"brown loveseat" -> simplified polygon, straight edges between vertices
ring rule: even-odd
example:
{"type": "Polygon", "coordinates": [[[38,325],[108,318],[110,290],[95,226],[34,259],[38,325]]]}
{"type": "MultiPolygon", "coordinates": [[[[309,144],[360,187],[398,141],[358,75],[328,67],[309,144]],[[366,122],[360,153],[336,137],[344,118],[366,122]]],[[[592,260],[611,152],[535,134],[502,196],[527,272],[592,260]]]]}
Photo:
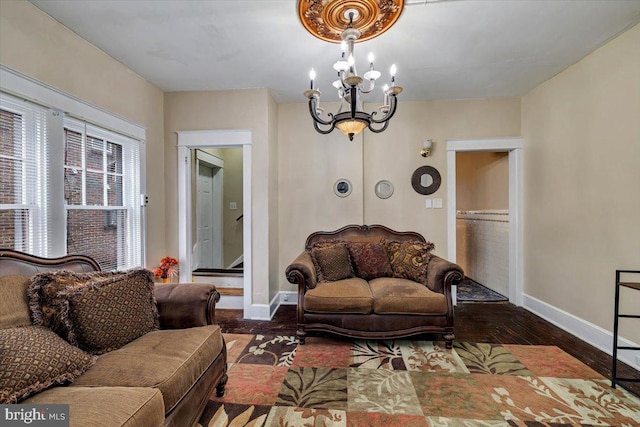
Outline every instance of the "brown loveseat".
{"type": "MultiPolygon", "coordinates": [[[[20,402],[26,404],[70,404],[70,426],[108,425],[113,426],[193,426],[199,419],[214,388],[219,396],[223,395],[227,379],[226,348],[219,326],[214,325],[215,303],[221,298],[214,286],[203,284],[153,284],[149,279],[147,289],[154,286],[160,329],[148,332],[120,348],[95,357],[87,355],[93,364],[70,384],[52,386],[20,402]]],[[[52,335],[66,346],[66,342],[46,328],[32,326],[26,292],[31,277],[37,273],[66,270],[78,273],[99,271],[100,267],[92,258],[81,256],[69,256],[53,259],[45,259],[10,250],[0,250],[0,332],[38,329],[52,335]]],[[[11,366],[1,366],[0,374],[7,374],[11,366]]],[[[74,351],[82,353],[78,348],[68,345],[74,351]]],[[[133,301],[119,301],[118,304],[128,304],[133,301]]]]}
{"type": "Polygon", "coordinates": [[[350,337],[369,339],[397,338],[426,333],[444,334],[446,348],[451,348],[454,338],[454,316],[451,291],[451,285],[457,284],[463,277],[463,270],[458,266],[430,253],[433,245],[426,243],[424,237],[414,232],[398,232],[380,225],[349,225],[336,231],[313,233],[307,238],[304,251],[287,267],[286,274],[289,282],[298,285],[297,336],[303,345],[308,331],[324,331],[350,337]],[[351,266],[342,262],[345,251],[340,246],[346,248],[351,266]]]}

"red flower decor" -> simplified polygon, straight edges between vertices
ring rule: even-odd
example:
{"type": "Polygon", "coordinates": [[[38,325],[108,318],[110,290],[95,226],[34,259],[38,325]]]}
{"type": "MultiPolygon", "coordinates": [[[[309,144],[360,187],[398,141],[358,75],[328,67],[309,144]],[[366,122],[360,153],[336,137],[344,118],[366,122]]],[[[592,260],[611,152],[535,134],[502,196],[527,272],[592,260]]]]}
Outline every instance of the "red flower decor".
{"type": "Polygon", "coordinates": [[[172,278],[178,274],[178,262],[175,258],[167,257],[162,258],[160,262],[160,266],[153,269],[153,273],[155,277],[160,278],[172,278]]]}

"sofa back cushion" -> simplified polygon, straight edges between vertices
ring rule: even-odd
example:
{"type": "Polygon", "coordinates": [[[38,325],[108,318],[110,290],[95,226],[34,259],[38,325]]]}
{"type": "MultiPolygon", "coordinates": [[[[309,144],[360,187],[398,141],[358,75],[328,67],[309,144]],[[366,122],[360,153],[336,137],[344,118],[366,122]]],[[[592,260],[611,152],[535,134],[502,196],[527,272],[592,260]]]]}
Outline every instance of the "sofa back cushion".
{"type": "Polygon", "coordinates": [[[426,285],[427,266],[431,256],[430,252],[434,249],[434,244],[430,242],[404,242],[392,241],[387,243],[387,249],[394,277],[411,280],[426,285]]]}
{"type": "Polygon", "coordinates": [[[22,326],[30,326],[31,322],[26,291],[29,284],[29,278],[25,275],[17,275],[0,276],[0,329],[22,326]]]}
{"type": "Polygon", "coordinates": [[[349,278],[354,276],[352,265],[349,252],[346,246],[342,243],[327,243],[314,246],[311,250],[311,254],[316,270],[318,278],[318,282],[330,282],[349,278]]]}
{"type": "Polygon", "coordinates": [[[380,277],[392,277],[393,273],[385,245],[378,243],[369,243],[351,242],[347,245],[352,260],[356,276],[368,281],[380,277]]]}

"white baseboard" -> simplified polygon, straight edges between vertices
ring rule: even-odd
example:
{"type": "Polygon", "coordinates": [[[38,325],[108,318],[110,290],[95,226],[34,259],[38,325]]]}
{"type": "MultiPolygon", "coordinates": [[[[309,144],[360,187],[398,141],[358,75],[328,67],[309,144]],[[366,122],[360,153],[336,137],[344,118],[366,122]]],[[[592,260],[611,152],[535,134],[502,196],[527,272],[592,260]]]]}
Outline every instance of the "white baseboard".
{"type": "MultiPolygon", "coordinates": [[[[523,294],[523,307],[542,318],[557,326],[608,354],[612,356],[613,337],[613,333],[574,315],[526,294],[523,294]]],[[[631,351],[621,350],[618,353],[618,359],[638,370],[638,366],[635,362],[633,353],[631,351]]],[[[638,347],[639,345],[623,338],[619,338],[619,345],[638,347]]]]}
{"type": "Polygon", "coordinates": [[[297,291],[280,291],[279,296],[280,294],[280,305],[297,305],[298,297],[298,295],[297,291]]]}
{"type": "Polygon", "coordinates": [[[252,320],[271,320],[270,305],[264,304],[251,304],[251,311],[250,316],[244,315],[252,320]]]}

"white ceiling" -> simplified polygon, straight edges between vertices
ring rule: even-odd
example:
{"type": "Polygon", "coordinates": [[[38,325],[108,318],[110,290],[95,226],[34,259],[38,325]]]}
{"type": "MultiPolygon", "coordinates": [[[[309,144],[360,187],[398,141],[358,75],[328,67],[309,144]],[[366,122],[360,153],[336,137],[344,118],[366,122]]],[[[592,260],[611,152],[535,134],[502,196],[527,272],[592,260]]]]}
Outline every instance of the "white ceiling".
{"type": "MultiPolygon", "coordinates": [[[[282,103],[307,101],[302,94],[308,87],[308,72],[312,66],[317,72],[317,84],[324,93],[323,100],[338,100],[330,86],[335,76],[332,66],[339,54],[339,46],[319,40],[307,33],[297,18],[296,0],[94,0],[30,0],[36,6],[164,91],[198,91],[265,87],[271,89],[276,101],[282,103]]],[[[387,81],[390,64],[396,63],[398,68],[397,83],[405,88],[400,100],[454,99],[521,96],[640,21],[640,0],[505,0],[501,1],[447,0],[434,1],[406,0],[407,5],[396,25],[378,38],[355,45],[356,66],[365,69],[366,56],[370,50],[376,54],[376,68],[383,72],[382,80],[387,81]]],[[[374,91],[375,96],[368,101],[382,101],[381,91],[374,91]]]]}

